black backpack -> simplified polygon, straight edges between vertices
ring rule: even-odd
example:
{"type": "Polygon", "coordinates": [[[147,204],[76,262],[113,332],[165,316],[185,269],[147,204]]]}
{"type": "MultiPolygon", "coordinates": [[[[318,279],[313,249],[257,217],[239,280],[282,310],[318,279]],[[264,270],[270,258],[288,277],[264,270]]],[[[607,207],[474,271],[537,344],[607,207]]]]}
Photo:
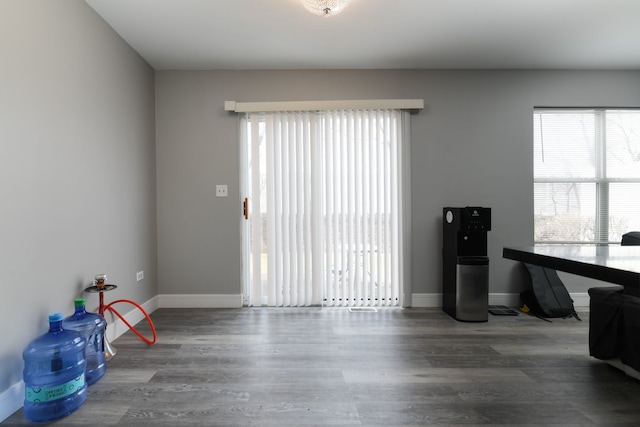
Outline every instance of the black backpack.
{"type": "Polygon", "coordinates": [[[531,277],[531,289],[521,292],[520,297],[523,304],[523,311],[529,310],[530,313],[541,318],[563,318],[574,317],[578,320],[581,320],[576,313],[572,300],[566,288],[558,276],[556,270],[526,263],[523,263],[529,272],[531,277]]]}

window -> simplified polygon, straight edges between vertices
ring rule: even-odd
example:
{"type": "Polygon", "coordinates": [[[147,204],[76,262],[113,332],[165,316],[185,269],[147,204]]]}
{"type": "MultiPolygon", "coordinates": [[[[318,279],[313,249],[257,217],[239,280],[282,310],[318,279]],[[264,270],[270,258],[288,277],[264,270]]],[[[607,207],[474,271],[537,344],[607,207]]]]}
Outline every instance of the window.
{"type": "Polygon", "coordinates": [[[627,232],[640,230],[640,109],[535,109],[534,118],[534,242],[539,243],[592,243],[597,244],[620,243],[621,236],[627,232]]]}

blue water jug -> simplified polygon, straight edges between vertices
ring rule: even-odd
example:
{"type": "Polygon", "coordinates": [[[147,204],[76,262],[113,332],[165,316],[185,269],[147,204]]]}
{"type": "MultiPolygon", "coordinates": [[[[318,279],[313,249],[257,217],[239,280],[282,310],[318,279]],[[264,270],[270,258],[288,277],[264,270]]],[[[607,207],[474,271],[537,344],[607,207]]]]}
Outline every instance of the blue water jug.
{"type": "Polygon", "coordinates": [[[74,314],[63,319],[62,325],[64,330],[73,330],[78,332],[84,337],[87,342],[85,353],[87,361],[86,369],[85,373],[87,385],[92,385],[105,375],[106,369],[106,361],[104,349],[104,339],[106,324],[105,319],[99,314],[87,312],[85,308],[86,302],[85,298],[78,298],[74,300],[75,310],[74,314]]]}
{"type": "Polygon", "coordinates": [[[51,421],[68,415],[80,407],[87,397],[87,387],[84,374],[86,366],[85,350],[86,342],[82,335],[75,331],[67,331],[62,329],[62,321],[63,317],[61,313],[55,313],[48,316],[50,327],[48,332],[29,343],[23,352],[24,366],[23,377],[25,385],[24,416],[30,420],[35,421],[51,421]]]}

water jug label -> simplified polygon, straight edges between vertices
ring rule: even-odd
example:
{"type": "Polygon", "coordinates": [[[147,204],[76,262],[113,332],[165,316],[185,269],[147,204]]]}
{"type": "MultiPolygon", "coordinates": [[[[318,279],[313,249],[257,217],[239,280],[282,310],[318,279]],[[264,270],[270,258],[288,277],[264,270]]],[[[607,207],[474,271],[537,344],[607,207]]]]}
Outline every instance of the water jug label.
{"type": "Polygon", "coordinates": [[[66,383],[57,386],[45,388],[35,387],[26,387],[25,391],[26,399],[27,401],[36,403],[41,402],[48,402],[66,397],[76,392],[85,385],[85,376],[84,373],[78,377],[66,383]]]}

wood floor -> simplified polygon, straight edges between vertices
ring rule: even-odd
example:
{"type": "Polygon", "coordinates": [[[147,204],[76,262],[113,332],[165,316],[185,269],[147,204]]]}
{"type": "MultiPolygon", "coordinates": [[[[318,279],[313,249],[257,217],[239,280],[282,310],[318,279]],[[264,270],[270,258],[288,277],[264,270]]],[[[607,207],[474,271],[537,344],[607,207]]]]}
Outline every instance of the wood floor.
{"type": "MultiPolygon", "coordinates": [[[[557,319],[550,323],[524,314],[515,317],[490,315],[488,323],[457,323],[438,309],[386,309],[373,313],[331,308],[273,309],[247,308],[241,309],[161,309],[151,314],[158,333],[158,343],[149,347],[130,332],[113,342],[118,354],[109,361],[106,376],[90,387],[86,403],[76,412],[53,425],[179,426],[184,425],[223,426],[310,426],[317,425],[452,426],[640,426],[640,382],[588,355],[588,313],[580,313],[583,321],[557,319]]],[[[1,425],[30,425],[19,410],[1,425]]],[[[140,324],[140,332],[149,331],[140,324]]]]}

